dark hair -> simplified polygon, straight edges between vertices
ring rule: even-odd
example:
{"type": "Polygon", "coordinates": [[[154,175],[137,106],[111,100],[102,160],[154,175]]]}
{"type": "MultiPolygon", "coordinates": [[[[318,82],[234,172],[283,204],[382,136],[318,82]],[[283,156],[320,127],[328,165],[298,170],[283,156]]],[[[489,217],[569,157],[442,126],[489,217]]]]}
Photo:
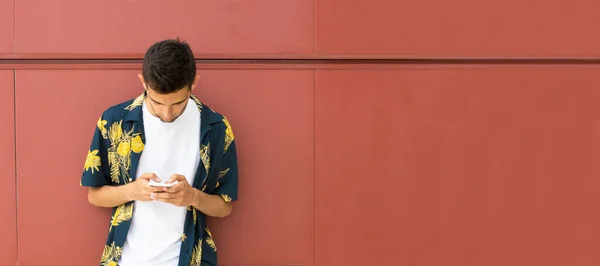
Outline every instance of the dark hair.
{"type": "Polygon", "coordinates": [[[147,85],[153,90],[161,94],[166,94],[175,92],[186,87],[190,88],[190,86],[193,82],[196,75],[196,70],[195,59],[189,45],[185,41],[180,41],[178,37],[176,40],[170,39],[157,42],[150,47],[145,54],[143,60],[143,69],[142,74],[147,85]]]}

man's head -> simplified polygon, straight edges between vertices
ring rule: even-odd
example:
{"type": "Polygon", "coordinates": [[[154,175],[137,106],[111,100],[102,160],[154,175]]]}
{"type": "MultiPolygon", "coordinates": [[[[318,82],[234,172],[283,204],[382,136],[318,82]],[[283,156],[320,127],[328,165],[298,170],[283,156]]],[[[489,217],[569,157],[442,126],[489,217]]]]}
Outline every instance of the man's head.
{"type": "Polygon", "coordinates": [[[146,103],[153,114],[164,122],[172,122],[183,113],[191,93],[197,82],[195,59],[188,43],[178,40],[163,40],[152,45],[147,51],[143,59],[143,67],[142,74],[138,75],[147,93],[147,98],[146,103]]]}

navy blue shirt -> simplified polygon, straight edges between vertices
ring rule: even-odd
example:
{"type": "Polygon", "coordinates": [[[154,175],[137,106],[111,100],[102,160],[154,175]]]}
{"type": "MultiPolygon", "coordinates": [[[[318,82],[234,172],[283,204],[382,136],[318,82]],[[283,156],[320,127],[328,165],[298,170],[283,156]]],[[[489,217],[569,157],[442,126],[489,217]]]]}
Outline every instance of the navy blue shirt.
{"type": "MultiPolygon", "coordinates": [[[[97,123],[85,163],[80,185],[89,187],[118,186],[135,181],[136,171],[145,142],[142,109],[142,104],[147,94],[144,93],[136,98],[113,106],[103,112],[97,123]]],[[[238,174],[236,144],[231,126],[226,117],[212,110],[192,95],[191,99],[195,102],[201,114],[200,137],[200,145],[198,149],[201,159],[192,186],[208,194],[219,195],[226,202],[236,201],[238,192],[238,174]]],[[[178,266],[200,266],[217,265],[217,249],[206,223],[205,215],[192,206],[188,206],[186,215],[179,262],[178,266]]],[[[120,258],[133,216],[134,201],[113,208],[108,237],[100,261],[100,265],[116,266],[120,258]]]]}

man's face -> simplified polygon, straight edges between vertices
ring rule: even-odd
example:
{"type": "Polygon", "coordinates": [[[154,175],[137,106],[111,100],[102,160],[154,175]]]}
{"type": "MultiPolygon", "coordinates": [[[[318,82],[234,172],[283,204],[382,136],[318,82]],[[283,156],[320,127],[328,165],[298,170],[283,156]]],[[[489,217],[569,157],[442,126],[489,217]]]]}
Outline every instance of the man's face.
{"type": "Polygon", "coordinates": [[[182,114],[186,107],[190,96],[191,96],[191,92],[197,83],[198,79],[197,75],[189,88],[183,88],[175,92],[167,94],[160,94],[155,91],[145,83],[142,73],[137,75],[146,91],[147,95],[145,101],[151,114],[158,118],[163,122],[170,123],[174,121],[182,114]]]}
{"type": "Polygon", "coordinates": [[[149,111],[163,122],[170,123],[174,121],[182,114],[186,107],[190,96],[191,96],[191,90],[187,88],[184,88],[172,93],[166,94],[161,94],[157,93],[148,86],[146,86],[147,95],[146,99],[146,103],[148,106],[149,111]]]}

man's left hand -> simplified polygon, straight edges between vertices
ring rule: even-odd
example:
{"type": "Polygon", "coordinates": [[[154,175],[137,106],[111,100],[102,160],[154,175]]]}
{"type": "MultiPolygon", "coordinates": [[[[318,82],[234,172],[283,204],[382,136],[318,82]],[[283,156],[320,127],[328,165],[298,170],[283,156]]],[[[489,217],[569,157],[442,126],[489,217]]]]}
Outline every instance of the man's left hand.
{"type": "Polygon", "coordinates": [[[163,193],[155,193],[152,195],[153,199],[163,202],[170,203],[176,206],[186,206],[193,205],[196,193],[196,189],[189,185],[186,178],[182,175],[174,174],[166,183],[171,183],[177,181],[177,184],[169,188],[163,188],[163,193]]]}

